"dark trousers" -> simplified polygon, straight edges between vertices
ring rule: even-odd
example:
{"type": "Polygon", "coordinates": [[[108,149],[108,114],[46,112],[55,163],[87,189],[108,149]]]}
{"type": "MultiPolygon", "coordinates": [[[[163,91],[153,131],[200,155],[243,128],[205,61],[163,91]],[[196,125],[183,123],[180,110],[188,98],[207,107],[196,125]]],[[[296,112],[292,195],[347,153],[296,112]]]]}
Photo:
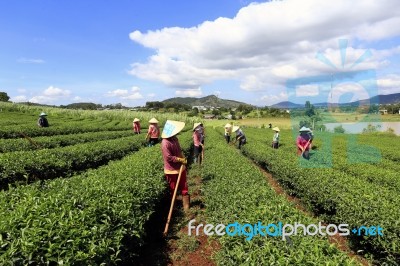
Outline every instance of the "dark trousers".
{"type": "Polygon", "coordinates": [[[199,155],[201,155],[202,151],[202,146],[200,145],[198,146],[194,146],[194,155],[193,160],[196,164],[198,157],[199,159],[199,162],[201,162],[201,158],[199,158],[199,155]]]}
{"type": "Polygon", "coordinates": [[[225,135],[226,142],[229,144],[230,140],[230,135],[225,135]]]}
{"type": "Polygon", "coordinates": [[[277,149],[279,148],[279,142],[272,142],[272,148],[277,149]]]}
{"type": "Polygon", "coordinates": [[[159,142],[158,138],[150,138],[149,141],[148,146],[150,147],[155,145],[159,142]]]}
{"type": "Polygon", "coordinates": [[[238,144],[238,148],[241,149],[241,148],[245,143],[246,145],[246,140],[247,139],[243,138],[237,141],[240,142],[238,144]]]}

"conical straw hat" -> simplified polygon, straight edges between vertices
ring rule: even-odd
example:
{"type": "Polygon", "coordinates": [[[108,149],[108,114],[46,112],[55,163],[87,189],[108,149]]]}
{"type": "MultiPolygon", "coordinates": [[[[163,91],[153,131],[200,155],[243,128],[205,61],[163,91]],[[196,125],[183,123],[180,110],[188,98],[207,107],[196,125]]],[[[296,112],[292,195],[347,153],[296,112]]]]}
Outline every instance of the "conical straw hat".
{"type": "Polygon", "coordinates": [[[229,128],[233,126],[229,123],[228,123],[223,127],[228,128],[229,128]]]}
{"type": "Polygon", "coordinates": [[[169,120],[167,120],[163,128],[163,130],[161,136],[164,140],[164,138],[169,138],[176,135],[177,134],[184,128],[185,124],[185,122],[169,120]]]}
{"type": "Polygon", "coordinates": [[[299,131],[300,132],[310,132],[310,129],[306,127],[303,126],[299,131]]]}
{"type": "Polygon", "coordinates": [[[201,123],[194,123],[193,130],[195,130],[199,125],[200,127],[201,123]]]}
{"type": "Polygon", "coordinates": [[[271,129],[274,131],[278,131],[279,132],[280,131],[279,127],[275,127],[271,129]]]}
{"type": "Polygon", "coordinates": [[[151,118],[153,119],[149,120],[149,123],[158,123],[159,121],[155,118],[151,118]]]}
{"type": "Polygon", "coordinates": [[[47,114],[43,112],[38,116],[47,116],[47,114]]]}
{"type": "Polygon", "coordinates": [[[141,121],[137,118],[134,118],[133,122],[139,122],[141,121]]]}
{"type": "Polygon", "coordinates": [[[233,126],[232,131],[235,132],[239,129],[239,126],[233,126]]]}

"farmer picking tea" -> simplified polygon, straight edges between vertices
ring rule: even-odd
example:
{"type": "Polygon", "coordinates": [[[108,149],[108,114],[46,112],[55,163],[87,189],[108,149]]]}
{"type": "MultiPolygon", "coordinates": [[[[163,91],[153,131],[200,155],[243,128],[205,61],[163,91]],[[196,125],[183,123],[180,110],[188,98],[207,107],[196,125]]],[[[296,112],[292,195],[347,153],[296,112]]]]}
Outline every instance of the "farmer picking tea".
{"type": "Polygon", "coordinates": [[[39,118],[37,122],[37,125],[40,127],[49,127],[49,124],[47,118],[46,119],[47,114],[43,112],[39,115],[39,118]]]}
{"type": "Polygon", "coordinates": [[[161,146],[164,164],[164,172],[167,182],[168,182],[171,195],[173,194],[176,185],[180,170],[182,170],[181,175],[180,181],[178,185],[178,189],[181,193],[185,212],[189,211],[190,201],[190,197],[188,193],[188,187],[186,178],[187,174],[186,168],[187,160],[184,156],[179,143],[178,139],[176,136],[184,127],[186,123],[178,121],[167,120],[163,129],[161,136],[162,139],[161,146]],[[182,164],[184,166],[181,168],[182,164]]]}
{"type": "Polygon", "coordinates": [[[134,134],[140,134],[141,128],[140,124],[140,120],[137,118],[136,117],[133,121],[133,126],[132,124],[133,128],[134,134]]]}
{"type": "Polygon", "coordinates": [[[297,155],[302,156],[306,159],[308,160],[309,158],[309,154],[311,138],[310,131],[312,131],[308,128],[303,126],[299,131],[300,134],[299,135],[297,138],[296,142],[297,146],[297,155]]]}
{"type": "Polygon", "coordinates": [[[146,141],[148,142],[148,146],[150,147],[153,146],[159,142],[159,137],[160,133],[158,125],[158,120],[154,118],[153,117],[150,121],[149,119],[150,126],[149,124],[148,132],[146,136],[146,141]]]}
{"type": "Polygon", "coordinates": [[[225,128],[224,137],[225,137],[226,141],[229,145],[230,142],[230,139],[232,131],[232,125],[228,123],[227,123],[224,128],[225,128]]]}
{"type": "Polygon", "coordinates": [[[236,133],[236,135],[234,143],[235,145],[237,141],[238,143],[238,148],[241,149],[241,148],[247,141],[246,142],[246,137],[244,133],[240,128],[239,126],[234,126],[232,130],[232,131],[236,133]]]}
{"type": "Polygon", "coordinates": [[[198,163],[197,162],[201,163],[201,159],[202,159],[200,155],[201,155],[204,147],[204,144],[202,143],[203,137],[203,133],[202,135],[203,130],[201,126],[203,124],[199,123],[195,123],[193,128],[193,132],[192,136],[194,145],[194,149],[193,158],[194,163],[198,163]]]}
{"type": "Polygon", "coordinates": [[[274,136],[273,134],[272,148],[277,149],[279,148],[279,142],[280,134],[279,136],[280,129],[278,127],[274,127],[272,130],[276,131],[275,132],[274,136]]]}

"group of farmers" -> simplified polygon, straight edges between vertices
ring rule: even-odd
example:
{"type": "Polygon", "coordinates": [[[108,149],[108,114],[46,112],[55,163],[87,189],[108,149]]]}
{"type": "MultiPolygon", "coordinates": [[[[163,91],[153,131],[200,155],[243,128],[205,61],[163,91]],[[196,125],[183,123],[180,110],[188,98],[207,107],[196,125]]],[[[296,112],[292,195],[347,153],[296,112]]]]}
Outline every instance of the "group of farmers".
{"type": "MultiPolygon", "coordinates": [[[[190,201],[190,197],[188,193],[187,176],[186,166],[187,160],[183,153],[176,135],[184,128],[185,122],[167,120],[161,133],[161,147],[164,164],[164,173],[169,186],[170,192],[173,193],[175,189],[179,174],[181,175],[177,190],[181,191],[183,206],[185,211],[189,210],[190,201]]],[[[203,158],[205,130],[202,123],[195,123],[193,127],[193,132],[192,136],[194,145],[193,162],[201,162],[203,158]]],[[[299,130],[300,133],[296,141],[297,149],[297,153],[307,159],[309,159],[309,151],[311,148],[313,137],[312,132],[309,128],[303,127],[299,130]]],[[[239,150],[247,142],[246,137],[242,129],[238,126],[233,126],[229,123],[224,126],[224,136],[227,143],[231,143],[231,135],[234,131],[235,137],[234,144],[238,143],[239,150]]],[[[153,146],[159,142],[160,132],[157,119],[153,118],[149,120],[149,127],[145,139],[149,146],[153,146]]],[[[270,126],[274,132],[271,146],[275,149],[279,149],[280,130],[277,126],[273,128],[270,126]]],[[[133,130],[135,134],[141,134],[140,120],[136,117],[133,121],[133,130]]]]}
{"type": "MultiPolygon", "coordinates": [[[[164,171],[165,177],[169,185],[170,193],[174,192],[179,174],[180,178],[177,190],[181,191],[183,205],[185,212],[189,211],[190,197],[188,193],[187,176],[186,166],[187,160],[183,153],[176,135],[185,127],[185,122],[167,120],[161,133],[158,125],[159,121],[155,118],[148,120],[149,126],[145,139],[150,147],[158,144],[161,134],[161,148],[164,164],[164,171]]],[[[204,145],[205,131],[202,123],[195,123],[193,127],[193,132],[192,136],[194,145],[193,162],[198,163],[202,162],[204,154],[204,145]]],[[[309,159],[313,136],[311,129],[303,126],[299,131],[300,133],[296,140],[297,150],[297,154],[307,159],[309,159]]],[[[247,142],[246,137],[242,129],[238,126],[233,126],[228,122],[224,127],[224,136],[227,143],[231,143],[231,135],[234,131],[235,137],[233,144],[238,143],[239,150],[247,142]]],[[[270,123],[270,127],[275,132],[273,138],[271,146],[275,149],[279,148],[280,129],[277,127],[272,128],[270,123]]],[[[47,114],[43,112],[39,116],[37,123],[39,127],[48,127],[49,124],[46,118],[47,114]]],[[[132,128],[135,134],[141,134],[140,119],[134,118],[132,128]]]]}

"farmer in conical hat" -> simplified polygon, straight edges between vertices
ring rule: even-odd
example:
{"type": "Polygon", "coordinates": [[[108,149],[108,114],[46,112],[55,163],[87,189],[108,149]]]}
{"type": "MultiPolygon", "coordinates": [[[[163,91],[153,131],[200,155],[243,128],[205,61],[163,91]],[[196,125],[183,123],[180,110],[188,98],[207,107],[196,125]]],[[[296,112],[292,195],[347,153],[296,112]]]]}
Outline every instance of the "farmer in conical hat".
{"type": "Polygon", "coordinates": [[[202,134],[202,130],[201,123],[195,123],[193,128],[193,132],[192,136],[194,144],[194,155],[193,160],[196,164],[199,158],[199,163],[201,163],[201,159],[200,156],[204,147],[204,145],[202,142],[202,138],[203,138],[202,134]]]}
{"type": "Polygon", "coordinates": [[[232,130],[232,131],[236,133],[236,137],[234,143],[239,142],[238,146],[239,150],[244,144],[246,144],[247,140],[246,142],[246,137],[242,130],[241,130],[239,126],[234,126],[232,130]]]}
{"type": "Polygon", "coordinates": [[[140,120],[137,118],[136,117],[133,121],[133,128],[134,134],[140,134],[141,128],[140,124],[140,120]]]}
{"type": "Polygon", "coordinates": [[[158,124],[158,120],[154,118],[153,117],[150,121],[149,119],[150,126],[149,124],[148,132],[146,136],[146,141],[148,141],[148,145],[149,147],[153,146],[159,142],[160,131],[159,130],[158,124]]]}
{"type": "Polygon", "coordinates": [[[279,136],[280,138],[279,134],[280,130],[278,127],[275,127],[271,129],[275,131],[275,134],[273,135],[272,148],[277,149],[278,149],[279,145],[279,136]]]}
{"type": "Polygon", "coordinates": [[[37,125],[40,127],[49,127],[49,124],[47,118],[46,119],[47,114],[43,112],[39,115],[39,118],[37,122],[37,125]]]}
{"type": "Polygon", "coordinates": [[[228,123],[223,127],[225,128],[224,137],[225,137],[226,141],[229,145],[230,142],[230,139],[232,131],[232,125],[229,123],[228,123]]]}
{"type": "Polygon", "coordinates": [[[300,134],[299,135],[296,140],[297,149],[297,153],[299,156],[303,156],[305,159],[309,159],[309,153],[311,137],[310,136],[310,131],[312,131],[308,128],[303,126],[299,131],[300,134]]]}
{"type": "MultiPolygon", "coordinates": [[[[164,171],[166,179],[169,184],[171,195],[173,194],[177,181],[181,165],[185,165],[187,164],[187,160],[184,156],[181,149],[178,139],[176,136],[184,127],[186,123],[178,121],[167,120],[162,132],[161,137],[162,138],[161,147],[163,157],[164,165],[164,171]]],[[[181,178],[178,186],[178,190],[180,190],[182,195],[183,205],[185,211],[189,210],[190,201],[190,197],[188,193],[188,187],[186,179],[187,172],[185,166],[184,166],[181,174],[181,178]]]]}

